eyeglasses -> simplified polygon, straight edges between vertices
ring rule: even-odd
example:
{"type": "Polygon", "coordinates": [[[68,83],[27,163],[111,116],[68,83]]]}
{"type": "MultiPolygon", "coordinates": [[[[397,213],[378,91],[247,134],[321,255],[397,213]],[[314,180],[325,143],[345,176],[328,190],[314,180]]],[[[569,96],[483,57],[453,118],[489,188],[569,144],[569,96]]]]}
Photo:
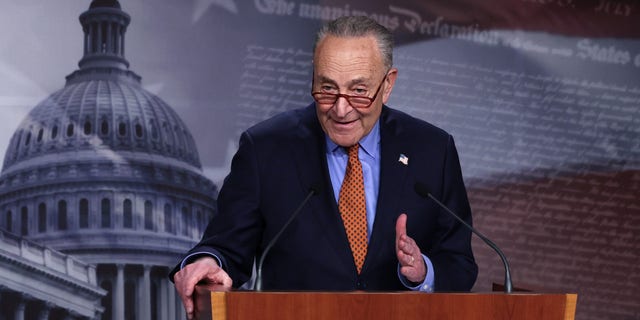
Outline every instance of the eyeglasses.
{"type": "Polygon", "coordinates": [[[352,107],[357,108],[368,108],[373,102],[376,98],[380,90],[382,85],[388,76],[385,73],[385,76],[372,97],[364,96],[353,95],[343,94],[337,93],[337,94],[319,91],[317,92],[312,92],[311,94],[317,103],[323,105],[334,105],[340,97],[344,97],[352,107]]]}

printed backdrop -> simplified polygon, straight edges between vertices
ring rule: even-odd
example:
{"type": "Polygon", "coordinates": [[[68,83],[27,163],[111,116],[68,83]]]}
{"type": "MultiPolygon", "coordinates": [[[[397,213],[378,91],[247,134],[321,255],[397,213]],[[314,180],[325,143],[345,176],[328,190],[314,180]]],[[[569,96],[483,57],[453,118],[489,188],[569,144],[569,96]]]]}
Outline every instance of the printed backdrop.
{"type": "MultiPolygon", "coordinates": [[[[205,175],[220,186],[228,168],[242,130],[281,111],[310,104],[311,50],[315,30],[325,21],[346,14],[367,14],[391,29],[397,36],[395,64],[400,74],[389,105],[444,128],[455,136],[477,228],[501,246],[513,267],[514,286],[543,291],[579,293],[577,319],[640,319],[640,131],[640,2],[610,0],[584,1],[569,0],[431,1],[189,0],[119,1],[131,18],[125,55],[133,71],[142,76],[143,87],[164,99],[179,115],[194,135],[205,175]]],[[[4,158],[12,134],[31,109],[50,94],[64,86],[64,77],[76,69],[82,54],[82,30],[77,17],[90,6],[87,0],[34,1],[3,1],[0,16],[0,153],[4,158]]],[[[473,291],[488,291],[503,279],[502,264],[495,254],[476,238],[473,244],[481,272],[473,291]]]]}

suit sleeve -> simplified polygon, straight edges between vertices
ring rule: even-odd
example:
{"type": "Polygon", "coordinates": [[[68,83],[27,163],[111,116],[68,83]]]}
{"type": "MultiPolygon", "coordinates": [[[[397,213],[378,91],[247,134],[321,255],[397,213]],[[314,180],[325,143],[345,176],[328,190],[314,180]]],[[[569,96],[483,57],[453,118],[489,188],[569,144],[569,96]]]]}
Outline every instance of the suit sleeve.
{"type": "MultiPolygon", "coordinates": [[[[232,279],[234,287],[238,287],[250,279],[254,259],[259,241],[262,236],[262,219],[260,211],[260,199],[259,172],[254,145],[251,135],[245,131],[241,136],[238,150],[233,158],[230,173],[226,178],[217,200],[218,214],[208,225],[200,242],[185,255],[188,256],[194,253],[202,253],[215,255],[222,262],[222,266],[232,279]]],[[[179,266],[169,275],[172,279],[179,266]]]]}
{"type": "MultiPolygon", "coordinates": [[[[478,270],[473,255],[471,245],[471,231],[452,217],[444,210],[440,210],[438,217],[439,226],[436,237],[437,244],[430,256],[435,269],[435,281],[434,285],[436,291],[470,291],[476,279],[478,270]]],[[[470,225],[472,224],[471,211],[463,179],[458,155],[453,138],[449,135],[444,161],[441,190],[434,190],[436,196],[450,209],[457,214],[470,225]]]]}

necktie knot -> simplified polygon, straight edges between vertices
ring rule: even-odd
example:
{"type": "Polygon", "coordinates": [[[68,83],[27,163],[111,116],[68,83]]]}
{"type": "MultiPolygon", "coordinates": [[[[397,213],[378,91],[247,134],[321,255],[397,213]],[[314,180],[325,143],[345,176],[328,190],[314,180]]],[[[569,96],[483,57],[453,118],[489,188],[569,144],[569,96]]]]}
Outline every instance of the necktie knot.
{"type": "Polygon", "coordinates": [[[346,148],[347,154],[348,152],[349,162],[351,162],[357,160],[359,160],[358,156],[359,148],[359,144],[356,144],[352,146],[346,148]]]}

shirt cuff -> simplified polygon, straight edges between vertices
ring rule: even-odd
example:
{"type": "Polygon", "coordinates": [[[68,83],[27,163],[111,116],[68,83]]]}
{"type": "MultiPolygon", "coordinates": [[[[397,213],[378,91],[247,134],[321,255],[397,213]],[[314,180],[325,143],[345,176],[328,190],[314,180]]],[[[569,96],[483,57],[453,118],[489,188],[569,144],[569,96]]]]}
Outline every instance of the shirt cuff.
{"type": "Polygon", "coordinates": [[[191,254],[190,254],[183,259],[180,265],[180,269],[183,269],[185,265],[186,265],[194,261],[198,258],[204,256],[210,256],[216,259],[218,266],[222,267],[222,263],[220,258],[216,255],[208,252],[195,252],[191,254]]]}
{"type": "Polygon", "coordinates": [[[422,256],[425,263],[427,267],[427,273],[424,281],[420,284],[416,286],[410,283],[410,281],[400,273],[400,265],[398,262],[398,275],[401,282],[404,286],[413,291],[427,292],[430,293],[434,292],[434,284],[435,274],[432,263],[428,257],[423,254],[422,256]]]}

